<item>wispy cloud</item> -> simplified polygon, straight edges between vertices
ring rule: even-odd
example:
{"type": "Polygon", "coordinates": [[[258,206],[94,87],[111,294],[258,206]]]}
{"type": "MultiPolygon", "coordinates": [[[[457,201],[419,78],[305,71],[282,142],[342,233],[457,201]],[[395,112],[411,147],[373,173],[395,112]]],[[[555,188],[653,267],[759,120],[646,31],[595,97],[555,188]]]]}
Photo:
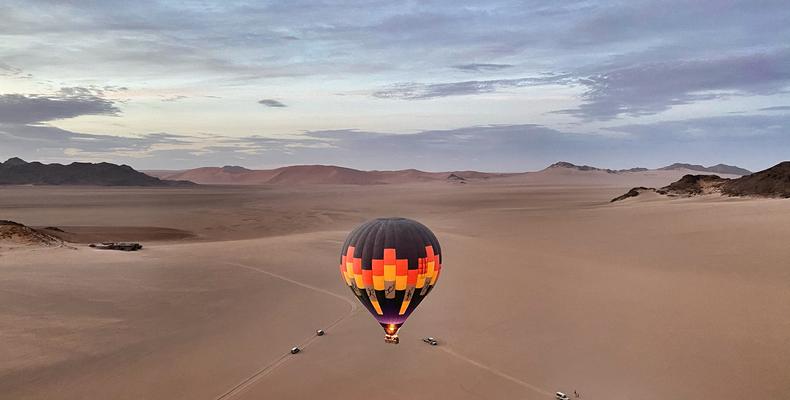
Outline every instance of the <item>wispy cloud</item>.
{"type": "Polygon", "coordinates": [[[452,96],[473,95],[493,92],[504,89],[567,83],[571,77],[566,74],[555,75],[549,74],[545,76],[510,79],[486,80],[477,80],[442,83],[403,83],[395,84],[373,92],[372,96],[379,98],[410,100],[421,100],[452,96]]]}
{"type": "Polygon", "coordinates": [[[162,97],[161,101],[166,102],[175,102],[189,98],[187,97],[189,96],[181,95],[171,95],[173,96],[168,96],[162,97]]]}
{"type": "MultiPolygon", "coordinates": [[[[721,141],[727,139],[758,140],[769,140],[780,139],[790,145],[790,119],[790,115],[785,114],[777,115],[737,115],[733,115],[673,120],[639,124],[629,124],[611,127],[605,130],[632,134],[642,139],[688,142],[702,140],[721,141]]],[[[786,148],[782,149],[786,152],[786,148]]]]}
{"type": "Polygon", "coordinates": [[[258,101],[258,103],[263,105],[267,107],[280,108],[288,107],[285,104],[277,100],[273,99],[263,99],[258,101]]]}
{"type": "Polygon", "coordinates": [[[21,69],[5,63],[1,62],[0,63],[0,76],[14,76],[18,75],[22,73],[21,69]]]}
{"type": "Polygon", "coordinates": [[[481,63],[471,63],[469,64],[464,64],[454,65],[453,68],[463,71],[468,72],[487,72],[498,71],[514,67],[510,64],[481,63]]]}
{"type": "Polygon", "coordinates": [[[3,144],[2,152],[7,156],[16,155],[33,159],[37,157],[43,157],[52,161],[68,159],[77,154],[93,159],[100,158],[104,161],[110,161],[128,158],[134,155],[144,157],[157,148],[174,147],[197,148],[196,143],[200,138],[160,133],[155,133],[146,135],[132,136],[99,135],[78,133],[50,126],[20,125],[0,124],[0,140],[3,144]]]}
{"type": "Polygon", "coordinates": [[[776,106],[766,107],[758,109],[758,111],[790,111],[790,105],[783,105],[781,106],[776,106]]]}
{"type": "Polygon", "coordinates": [[[6,94],[0,95],[0,123],[11,124],[33,124],[62,119],[72,118],[83,115],[118,115],[121,111],[111,100],[101,97],[92,89],[78,87],[76,88],[65,88],[54,94],[48,95],[35,94],[31,95],[15,94],[6,94]]]}
{"type": "Polygon", "coordinates": [[[673,106],[725,97],[749,95],[767,95],[786,92],[790,86],[790,47],[771,52],[761,52],[735,56],[704,59],[694,59],[630,65],[579,78],[577,82],[587,87],[582,97],[583,102],[578,108],[556,111],[592,120],[608,120],[623,115],[635,116],[659,113],[673,106]]]}

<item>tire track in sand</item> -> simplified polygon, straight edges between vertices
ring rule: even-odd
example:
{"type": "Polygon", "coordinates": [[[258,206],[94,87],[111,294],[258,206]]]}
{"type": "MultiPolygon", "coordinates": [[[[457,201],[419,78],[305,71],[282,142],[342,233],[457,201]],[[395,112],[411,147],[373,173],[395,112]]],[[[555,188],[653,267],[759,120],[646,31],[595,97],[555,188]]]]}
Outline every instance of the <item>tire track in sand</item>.
{"type": "Polygon", "coordinates": [[[440,345],[439,349],[450,355],[479,368],[487,371],[497,376],[510,381],[514,383],[537,393],[548,396],[554,397],[554,393],[550,392],[539,387],[514,377],[495,368],[472,359],[458,353],[445,345],[440,345]]]}
{"type": "MultiPolygon", "coordinates": [[[[265,274],[270,276],[308,289],[326,294],[342,300],[348,304],[350,308],[348,312],[327,326],[324,330],[328,330],[341,323],[357,312],[359,307],[356,303],[345,297],[319,287],[308,284],[259,268],[243,264],[226,262],[225,264],[265,274]]],[[[446,345],[442,345],[439,349],[458,359],[532,391],[547,396],[553,396],[553,393],[505,373],[495,368],[472,359],[456,352],[446,345]]],[[[290,353],[285,353],[278,358],[254,373],[216,398],[214,400],[227,400],[243,392],[289,359],[290,353]]],[[[313,335],[303,341],[299,347],[303,349],[309,346],[319,337],[313,335]]]]}
{"type": "MultiPolygon", "coordinates": [[[[225,262],[224,264],[241,268],[268,275],[275,278],[303,287],[307,289],[329,295],[342,300],[349,305],[349,311],[345,314],[325,327],[325,331],[329,330],[346,320],[358,311],[358,305],[349,299],[325,289],[308,284],[259,268],[239,263],[225,262]]],[[[259,380],[290,359],[291,354],[289,352],[283,354],[251,375],[229,389],[219,396],[214,400],[225,400],[230,399],[244,392],[259,380]]],[[[307,348],[319,337],[315,335],[311,335],[310,337],[303,340],[299,347],[301,349],[307,348]]]]}

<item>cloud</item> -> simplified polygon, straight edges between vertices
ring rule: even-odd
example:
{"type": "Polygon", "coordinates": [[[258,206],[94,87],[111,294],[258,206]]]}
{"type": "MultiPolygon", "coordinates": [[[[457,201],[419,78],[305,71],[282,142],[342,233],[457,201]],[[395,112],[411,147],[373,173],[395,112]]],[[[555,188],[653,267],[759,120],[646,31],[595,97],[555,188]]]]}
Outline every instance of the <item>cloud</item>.
{"type": "MultiPolygon", "coordinates": [[[[625,65],[609,64],[579,68],[570,73],[556,74],[527,78],[439,83],[399,83],[372,92],[373,97],[412,100],[420,100],[451,96],[485,94],[504,89],[552,84],[580,86],[584,88],[581,105],[576,108],[553,111],[552,113],[572,115],[587,120],[609,120],[624,116],[639,116],[656,114],[675,106],[713,99],[752,95],[769,95],[788,92],[790,85],[790,47],[777,50],[714,58],[692,59],[635,64],[630,60],[625,65]]],[[[474,70],[476,66],[486,64],[469,64],[469,69],[474,70]]]]}
{"type": "Polygon", "coordinates": [[[118,115],[120,111],[111,100],[100,97],[96,91],[86,88],[77,87],[61,89],[58,93],[51,95],[32,94],[28,95],[20,94],[6,94],[0,95],[0,123],[11,124],[37,124],[43,122],[77,117],[83,115],[118,115]]]}
{"type": "Polygon", "coordinates": [[[283,103],[274,99],[263,99],[258,101],[258,103],[263,105],[267,107],[282,108],[287,106],[283,103]]]}
{"type": "MultiPolygon", "coordinates": [[[[713,99],[752,95],[767,95],[787,93],[790,86],[790,47],[777,50],[714,58],[707,58],[634,64],[630,61],[624,65],[607,63],[579,68],[569,73],[555,74],[527,78],[465,81],[442,83],[398,83],[372,92],[373,97],[412,100],[421,100],[452,96],[484,94],[510,88],[545,85],[573,85],[583,87],[582,102],[577,108],[558,110],[552,113],[572,115],[587,120],[609,120],[624,116],[639,116],[656,114],[675,106],[713,99]]],[[[488,64],[468,64],[468,70],[475,70],[476,66],[488,64]]]]}
{"type": "Polygon", "coordinates": [[[787,149],[790,149],[790,114],[756,115],[732,115],[665,121],[643,124],[630,124],[608,128],[608,130],[630,134],[625,140],[640,145],[633,149],[646,157],[657,157],[670,158],[708,165],[720,163],[734,164],[754,171],[758,171],[772,166],[781,161],[789,160],[787,149]]]}
{"type": "Polygon", "coordinates": [[[188,96],[182,95],[172,95],[174,96],[169,96],[163,97],[161,101],[164,102],[176,102],[188,98],[188,96]]]}
{"type": "Polygon", "coordinates": [[[707,164],[728,163],[754,170],[761,170],[787,158],[786,148],[790,148],[790,115],[733,115],[725,117],[702,118],[647,124],[622,125],[597,134],[589,134],[561,131],[535,124],[474,126],[442,130],[427,130],[406,134],[346,129],[308,132],[290,137],[278,138],[256,135],[236,137],[208,134],[190,136],[159,133],[126,137],[78,133],[47,126],[0,125],[0,158],[19,156],[25,159],[53,162],[82,160],[124,163],[140,169],[179,169],[213,165],[242,165],[255,168],[302,164],[331,164],[363,169],[418,169],[440,171],[467,169],[490,171],[524,171],[540,169],[558,160],[609,168],[658,167],[680,161],[707,164]]]}
{"type": "Polygon", "coordinates": [[[566,75],[553,75],[549,74],[544,76],[512,79],[484,80],[478,80],[443,83],[403,83],[395,84],[373,92],[372,97],[387,99],[421,100],[452,96],[473,95],[495,92],[502,89],[559,84],[566,83],[570,77],[566,75]]]}
{"type": "Polygon", "coordinates": [[[343,165],[368,169],[390,169],[419,168],[431,170],[470,168],[493,170],[511,170],[550,163],[565,144],[595,142],[584,135],[566,134],[536,125],[470,127],[452,130],[424,131],[412,134],[398,134],[352,130],[312,131],[292,138],[276,138],[254,135],[239,137],[216,135],[186,136],[161,133],[124,137],[105,135],[82,134],[48,126],[0,125],[0,140],[5,144],[0,151],[0,157],[20,156],[26,159],[49,161],[75,160],[108,161],[128,164],[138,168],[184,168],[211,165],[239,164],[260,167],[263,159],[270,166],[319,163],[343,165]],[[386,149],[387,156],[382,158],[381,149],[386,149]]]}
{"type": "Polygon", "coordinates": [[[108,135],[99,135],[78,133],[50,126],[39,126],[0,124],[0,140],[3,144],[2,152],[9,156],[16,154],[33,159],[42,157],[51,160],[74,160],[73,156],[79,154],[94,159],[98,156],[104,160],[112,160],[136,155],[143,156],[153,149],[170,146],[193,147],[198,138],[162,133],[156,133],[132,137],[108,135]],[[70,150],[70,154],[65,153],[66,148],[70,150]]]}
{"type": "Polygon", "coordinates": [[[468,72],[488,72],[497,71],[513,67],[513,65],[509,64],[480,63],[474,63],[470,64],[466,64],[454,65],[453,68],[463,71],[468,72]]]}
{"type": "Polygon", "coordinates": [[[18,75],[22,73],[21,69],[2,62],[0,62],[0,76],[13,76],[18,75]]]}
{"type": "MultiPolygon", "coordinates": [[[[0,33],[9,45],[0,47],[0,87],[49,87],[57,82],[109,82],[132,85],[140,106],[126,126],[155,124],[158,93],[221,93],[225,100],[213,104],[211,117],[234,119],[235,130],[256,126],[256,122],[234,111],[253,95],[319,87],[328,89],[311,93],[316,105],[334,101],[333,93],[364,93],[378,99],[423,100],[506,92],[514,98],[527,91],[515,89],[540,85],[563,85],[580,90],[579,99],[553,98],[545,104],[568,104],[544,121],[562,125],[582,119],[576,130],[599,133],[590,122],[656,114],[673,107],[727,97],[739,110],[771,105],[766,98],[738,103],[745,96],[776,96],[776,106],[761,111],[786,111],[789,65],[786,38],[790,36],[790,10],[785,1],[715,0],[645,0],[625,2],[589,1],[451,0],[399,2],[376,0],[349,2],[297,0],[276,2],[145,2],[143,15],[139,3],[108,0],[79,6],[72,2],[10,0],[0,3],[0,33]],[[40,83],[10,81],[32,72],[40,83]]],[[[468,164],[489,169],[533,167],[547,158],[561,158],[615,168],[644,164],[639,158],[671,157],[673,144],[692,143],[688,154],[708,148],[723,149],[723,138],[714,133],[712,121],[636,128],[616,140],[604,135],[579,136],[566,132],[539,133],[538,125],[484,126],[397,136],[383,132],[317,131],[287,141],[260,136],[206,138],[198,135],[169,144],[143,134],[135,142],[50,130],[51,138],[40,152],[25,146],[33,154],[63,155],[62,148],[81,149],[80,157],[122,157],[122,153],[144,155],[145,163],[239,163],[346,162],[359,162],[359,166],[419,164],[425,168],[468,164]],[[400,159],[376,159],[374,146],[396,145],[400,159]],[[416,145],[443,154],[435,161],[419,149],[420,159],[409,158],[416,145]],[[667,154],[649,155],[642,146],[646,143],[667,154]],[[478,155],[464,145],[488,150],[478,155]],[[676,131],[676,135],[660,134],[661,129],[676,131]],[[495,150],[507,155],[497,160],[495,150]],[[509,150],[519,149],[522,158],[509,150]]],[[[0,152],[34,134],[31,126],[83,115],[118,115],[120,105],[105,87],[82,87],[51,94],[38,90],[0,95],[0,122],[16,135],[1,142],[0,152]]],[[[380,112],[390,122],[394,114],[418,111],[420,118],[431,118],[436,127],[453,124],[445,104],[426,101],[383,111],[381,106],[359,107],[360,121],[372,121],[380,112]]],[[[767,132],[768,119],[734,120],[743,132],[767,132]]],[[[501,120],[530,122],[519,107],[496,107],[501,120]]],[[[718,127],[743,148],[773,152],[758,141],[748,143],[722,125],[718,127]]],[[[304,129],[303,118],[276,121],[291,133],[304,129]]],[[[463,120],[465,124],[490,123],[493,113],[478,113],[463,120]]],[[[378,130],[404,130],[404,126],[379,126],[378,130]]]]}
{"type": "Polygon", "coordinates": [[[783,106],[778,106],[766,107],[758,109],[758,111],[790,111],[790,105],[781,105],[783,106]]]}
{"type": "MultiPolygon", "coordinates": [[[[468,60],[485,60],[478,65],[508,65],[504,60],[532,70],[566,71],[575,66],[600,63],[603,58],[661,46],[672,49],[669,59],[685,58],[705,52],[716,54],[731,49],[767,48],[780,45],[789,32],[787,2],[734,0],[722,7],[717,1],[653,1],[615,2],[572,0],[559,2],[499,0],[410,2],[406,4],[378,0],[345,2],[341,8],[334,1],[242,2],[231,1],[212,4],[197,2],[145,2],[145,13],[141,15],[138,3],[108,0],[84,6],[66,3],[53,7],[50,1],[8,0],[0,8],[3,18],[0,34],[14,38],[14,45],[1,50],[4,61],[39,67],[56,66],[59,71],[78,69],[89,63],[93,71],[135,78],[196,72],[222,78],[254,79],[281,76],[345,75],[361,71],[375,72],[406,71],[420,75],[414,81],[430,81],[450,65],[473,66],[468,60]],[[717,18],[709,18],[714,8],[717,18]]],[[[639,63],[659,61],[645,52],[639,63]]]]}
{"type": "Polygon", "coordinates": [[[664,111],[673,106],[725,97],[749,95],[768,95],[786,92],[790,82],[790,47],[779,50],[718,58],[679,60],[624,66],[584,77],[578,77],[577,82],[587,88],[582,97],[583,103],[577,108],[557,111],[557,113],[571,114],[588,120],[609,120],[623,115],[636,116],[654,114],[664,111]]]}
{"type": "Polygon", "coordinates": [[[661,70],[673,79],[687,72],[658,65],[669,60],[687,60],[691,63],[740,55],[762,49],[768,54],[783,45],[790,32],[786,2],[733,0],[722,6],[716,1],[657,1],[611,2],[582,0],[557,2],[500,0],[411,2],[402,4],[377,0],[344,3],[343,8],[330,1],[246,2],[198,3],[145,2],[145,16],[134,3],[115,1],[94,2],[84,8],[65,3],[53,8],[50,1],[10,1],[0,6],[4,18],[0,34],[13,38],[14,45],[0,49],[2,60],[58,79],[80,78],[85,65],[91,65],[91,78],[119,81],[176,81],[180,84],[246,82],[281,77],[323,81],[330,75],[341,88],[332,91],[359,90],[359,82],[391,82],[396,84],[375,92],[387,96],[387,90],[403,86],[406,91],[425,92],[408,98],[393,91],[392,97],[417,99],[459,94],[487,93],[510,86],[487,81],[441,82],[449,67],[472,73],[507,71],[513,77],[528,76],[536,71],[571,72],[578,80],[566,80],[560,84],[577,85],[583,79],[588,88],[583,107],[564,111],[590,120],[659,112],[673,105],[705,100],[717,96],[695,84],[659,95],[655,101],[647,100],[657,88],[628,81],[630,76],[647,79],[652,67],[661,70]],[[716,18],[709,17],[715,8],[716,18]]]}
{"type": "Polygon", "coordinates": [[[737,139],[743,141],[768,140],[772,138],[781,139],[790,144],[790,118],[789,114],[777,115],[758,114],[752,115],[737,115],[732,115],[664,121],[642,124],[629,124],[605,128],[609,131],[633,134],[642,139],[659,140],[666,140],[686,142],[705,140],[720,141],[727,139],[737,139]]]}

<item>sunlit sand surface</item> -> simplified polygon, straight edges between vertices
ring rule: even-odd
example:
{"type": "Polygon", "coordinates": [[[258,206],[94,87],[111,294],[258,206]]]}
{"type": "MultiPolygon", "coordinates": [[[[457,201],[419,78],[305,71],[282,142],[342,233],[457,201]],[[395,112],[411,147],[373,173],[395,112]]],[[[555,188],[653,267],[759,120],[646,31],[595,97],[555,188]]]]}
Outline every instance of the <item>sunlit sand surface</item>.
{"type": "Polygon", "coordinates": [[[0,398],[17,399],[336,399],[359,398],[550,399],[554,391],[577,392],[585,399],[786,398],[790,390],[790,272],[786,237],[790,237],[790,201],[705,197],[679,200],[650,195],[612,204],[608,201],[634,185],[586,186],[514,181],[360,186],[264,186],[149,189],[0,187],[0,217],[33,226],[57,226],[73,234],[72,240],[87,242],[102,237],[143,242],[144,250],[132,253],[94,250],[80,243],[71,248],[0,247],[0,398]],[[397,215],[417,219],[430,227],[441,241],[445,268],[435,290],[401,329],[399,346],[384,344],[381,328],[357,303],[336,270],[341,242],[355,225],[373,217],[397,215]],[[429,346],[420,340],[427,335],[438,338],[439,346],[429,346]],[[303,346],[301,353],[291,356],[290,347],[303,346]],[[326,329],[326,336],[315,337],[315,329],[326,329]]]}

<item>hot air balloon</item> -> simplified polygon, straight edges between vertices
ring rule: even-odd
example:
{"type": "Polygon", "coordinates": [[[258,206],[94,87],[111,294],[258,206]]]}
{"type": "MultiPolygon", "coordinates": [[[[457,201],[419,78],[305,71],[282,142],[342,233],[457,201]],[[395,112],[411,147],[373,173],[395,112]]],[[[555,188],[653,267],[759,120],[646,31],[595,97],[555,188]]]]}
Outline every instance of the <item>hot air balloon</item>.
{"type": "Polygon", "coordinates": [[[378,218],[364,223],[353,230],[346,239],[341,249],[340,268],[341,275],[354,294],[385,330],[385,342],[397,344],[399,340],[397,334],[404,322],[435,286],[441,269],[441,251],[439,243],[435,236],[427,227],[416,221],[404,218],[378,218]]]}

